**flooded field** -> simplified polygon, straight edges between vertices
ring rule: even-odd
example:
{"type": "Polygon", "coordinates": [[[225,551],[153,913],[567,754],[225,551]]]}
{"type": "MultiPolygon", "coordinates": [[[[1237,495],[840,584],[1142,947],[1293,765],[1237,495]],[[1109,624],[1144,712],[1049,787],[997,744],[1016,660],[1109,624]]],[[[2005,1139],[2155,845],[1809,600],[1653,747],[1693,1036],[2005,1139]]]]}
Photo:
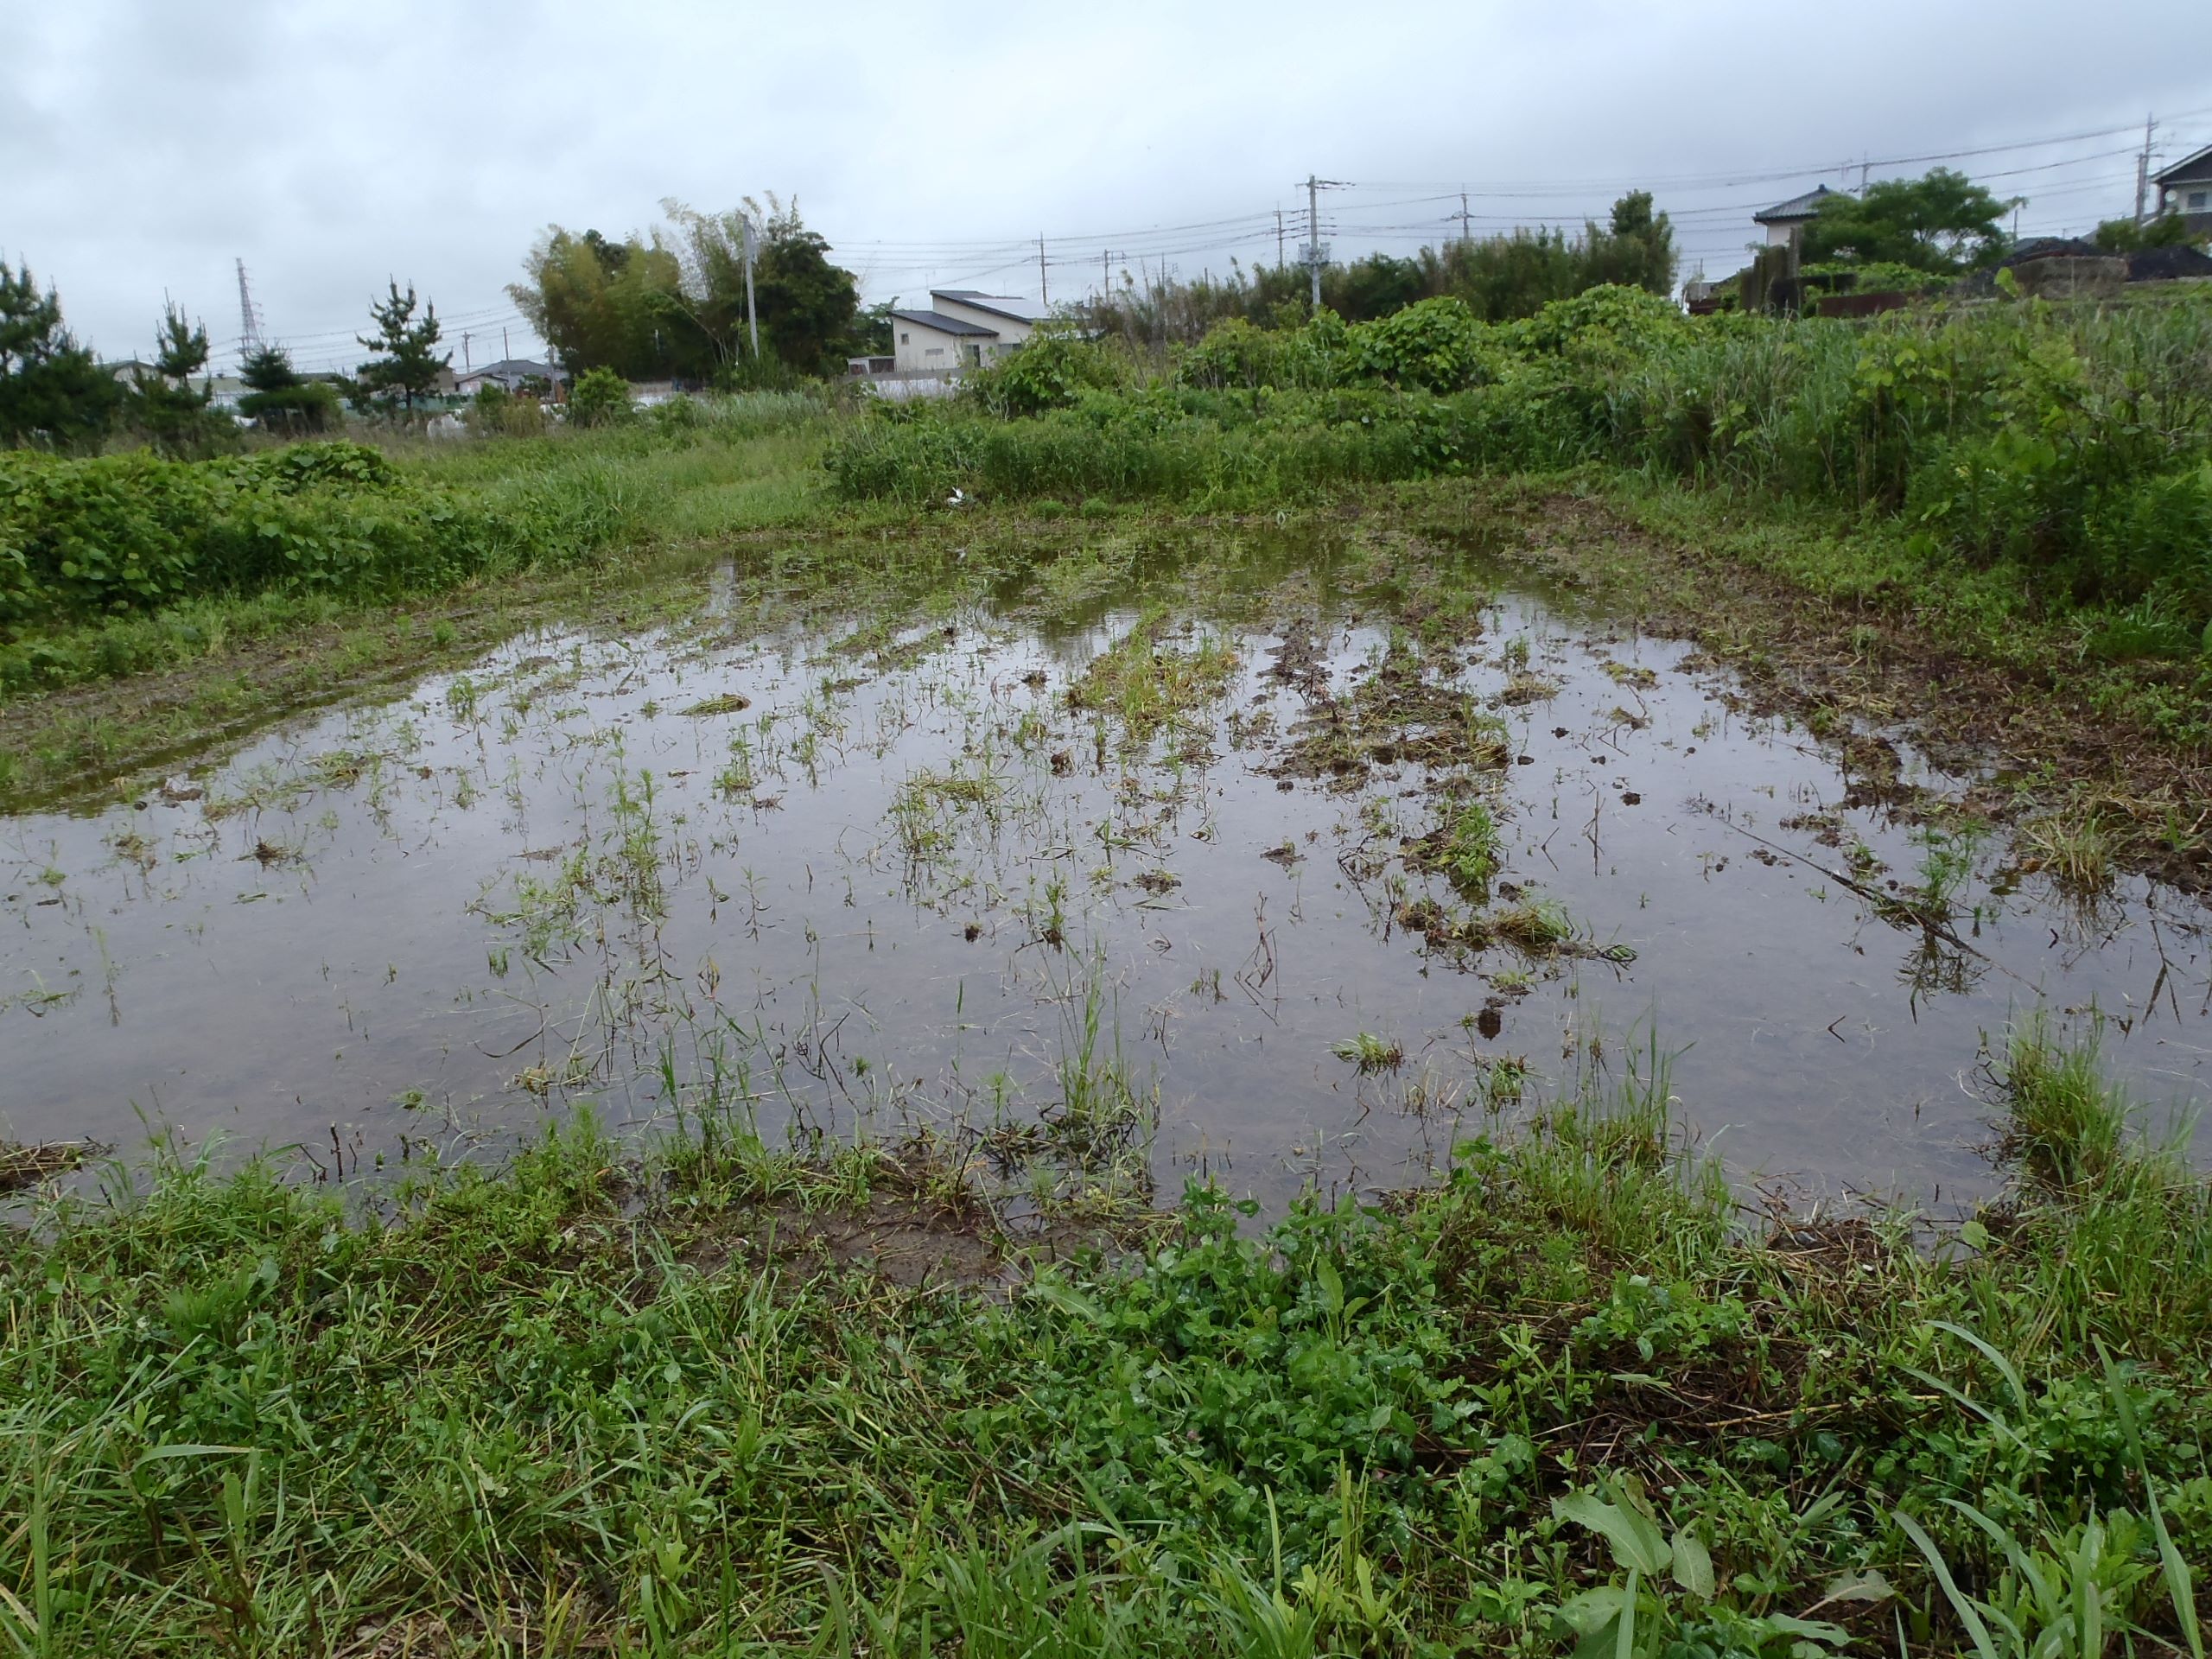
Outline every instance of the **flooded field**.
{"type": "Polygon", "coordinates": [[[1993,1187],[1983,1046],[2039,1007],[2069,1027],[2102,1014],[2112,1069],[2153,1102],[2202,1098],[2212,997],[2201,906],[2139,881],[2069,892],[2059,859],[1946,810],[1964,781],[1932,772],[1894,733],[1808,731],[1752,712],[1727,672],[1473,557],[1214,537],[1141,549],[1102,541],[1000,591],[804,614],[720,587],[690,621],[639,637],[540,632],[393,703],[315,715],[98,814],[27,813],[0,826],[0,1135],[143,1146],[149,1132],[302,1149],[334,1173],[499,1142],[582,1102],[632,1131],[698,1111],[832,1135],[933,1133],[1040,1189],[1143,1196],[1201,1173],[1275,1205],[1304,1181],[1363,1191],[1420,1179],[1491,1115],[1523,1111],[1591,1077],[1666,1076],[1687,1121],[1744,1181],[1943,1201],[1993,1187]]]}

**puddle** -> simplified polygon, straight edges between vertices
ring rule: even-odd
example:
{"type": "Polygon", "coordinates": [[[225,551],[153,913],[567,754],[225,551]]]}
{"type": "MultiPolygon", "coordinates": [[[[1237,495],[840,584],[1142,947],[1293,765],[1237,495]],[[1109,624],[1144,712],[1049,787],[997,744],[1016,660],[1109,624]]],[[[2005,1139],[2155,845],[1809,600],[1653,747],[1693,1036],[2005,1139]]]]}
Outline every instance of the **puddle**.
{"type": "Polygon", "coordinates": [[[1041,1148],[1081,1170],[1142,1164],[1167,1196],[1194,1174],[1278,1204],[1304,1181],[1364,1189],[1417,1180],[1486,1117],[1664,1051],[1688,1118],[1740,1178],[1946,1201],[1993,1187],[1982,1045],[2038,1005],[2069,1023],[2101,1009],[2113,1070],[2159,1105],[2205,1094],[2209,984],[2202,908],[2135,880],[2086,906],[2056,894],[1999,836],[1901,821],[1899,791],[1957,791],[1901,745],[1862,734],[1847,764],[1799,728],[1736,713],[1731,682],[1677,642],[1638,636],[1479,569],[1494,598],[1451,643],[1416,650],[1385,611],[1292,577],[1268,606],[1192,607],[1164,626],[1112,580],[1095,596],[1058,570],[1062,621],[991,607],[734,639],[728,616],[627,639],[542,632],[390,705],[312,716],[162,790],[92,817],[26,814],[0,824],[0,1135],[143,1145],[149,1128],[302,1148],[343,1172],[510,1136],[580,1101],[633,1128],[702,1104],[832,1134],[954,1127],[1006,1169],[1041,1148]],[[1447,830],[1478,805],[1494,835],[1486,884],[1447,830]]]}

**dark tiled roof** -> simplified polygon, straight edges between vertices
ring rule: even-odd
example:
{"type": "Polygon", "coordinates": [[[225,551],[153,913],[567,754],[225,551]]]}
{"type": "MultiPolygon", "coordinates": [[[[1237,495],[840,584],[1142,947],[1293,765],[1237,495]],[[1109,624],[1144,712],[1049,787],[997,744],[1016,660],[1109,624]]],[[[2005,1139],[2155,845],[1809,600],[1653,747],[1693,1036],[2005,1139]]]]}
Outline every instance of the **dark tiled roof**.
{"type": "Polygon", "coordinates": [[[996,339],[995,330],[933,311],[893,310],[890,315],[894,319],[933,329],[949,334],[996,339]]]}
{"type": "Polygon", "coordinates": [[[565,371],[542,362],[533,360],[509,359],[491,363],[480,369],[466,368],[459,373],[461,378],[486,376],[496,378],[534,378],[550,379],[568,378],[565,371]]]}
{"type": "Polygon", "coordinates": [[[1818,214],[1823,200],[1836,194],[1823,183],[1812,190],[1775,205],[1753,215],[1754,222],[1761,224],[1786,223],[1809,219],[1818,214]]]}
{"type": "Polygon", "coordinates": [[[2162,185],[2180,182],[2195,182],[2212,181],[2212,146],[2209,146],[2151,175],[2152,181],[2162,185]]]}

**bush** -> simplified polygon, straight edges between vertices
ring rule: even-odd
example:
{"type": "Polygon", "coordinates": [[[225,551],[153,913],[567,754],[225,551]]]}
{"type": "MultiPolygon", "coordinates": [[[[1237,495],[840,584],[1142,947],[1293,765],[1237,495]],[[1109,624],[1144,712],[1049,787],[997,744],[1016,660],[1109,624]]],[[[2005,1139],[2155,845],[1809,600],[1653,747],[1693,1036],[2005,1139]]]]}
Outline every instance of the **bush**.
{"type": "Polygon", "coordinates": [[[569,421],[579,426],[605,426],[628,422],[635,414],[629,384],[611,368],[597,367],[586,371],[574,384],[568,406],[569,421]]]}
{"type": "Polygon", "coordinates": [[[1072,405],[1085,391],[1114,387],[1121,379],[1115,358],[1099,346],[1063,328],[1048,326],[1039,329],[1014,353],[968,376],[963,391],[979,407],[1001,416],[1027,416],[1072,405]]]}
{"type": "Polygon", "coordinates": [[[462,416],[472,431],[479,436],[534,437],[543,435],[549,423],[538,398],[528,394],[512,395],[496,384],[487,384],[480,388],[462,416]]]}
{"type": "Polygon", "coordinates": [[[1458,391],[1495,376],[1496,349],[1488,340],[1489,332],[1462,302],[1450,297],[1423,301],[1353,329],[1353,363],[1361,378],[1437,392],[1458,391]]]}

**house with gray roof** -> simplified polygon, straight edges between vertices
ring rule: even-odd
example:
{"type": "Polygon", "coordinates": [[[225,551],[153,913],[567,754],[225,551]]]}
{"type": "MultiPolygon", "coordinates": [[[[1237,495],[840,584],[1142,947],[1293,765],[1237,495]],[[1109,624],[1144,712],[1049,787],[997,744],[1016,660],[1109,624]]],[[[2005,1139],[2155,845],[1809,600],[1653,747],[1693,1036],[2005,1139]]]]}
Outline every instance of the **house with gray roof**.
{"type": "Polygon", "coordinates": [[[970,289],[931,290],[929,309],[893,309],[891,313],[896,372],[902,373],[951,373],[995,359],[1022,344],[1050,314],[1046,307],[1022,297],[991,295],[970,289]]]}
{"type": "Polygon", "coordinates": [[[1819,215],[1825,200],[1837,194],[1823,184],[1753,214],[1754,223],[1764,228],[1768,246],[1785,246],[1797,242],[1804,226],[1819,215]]]}
{"type": "Polygon", "coordinates": [[[487,385],[495,385],[512,395],[531,382],[539,381],[556,389],[569,383],[571,377],[558,365],[534,360],[507,359],[487,364],[484,368],[466,370],[454,378],[453,390],[461,396],[473,396],[487,385]]]}

